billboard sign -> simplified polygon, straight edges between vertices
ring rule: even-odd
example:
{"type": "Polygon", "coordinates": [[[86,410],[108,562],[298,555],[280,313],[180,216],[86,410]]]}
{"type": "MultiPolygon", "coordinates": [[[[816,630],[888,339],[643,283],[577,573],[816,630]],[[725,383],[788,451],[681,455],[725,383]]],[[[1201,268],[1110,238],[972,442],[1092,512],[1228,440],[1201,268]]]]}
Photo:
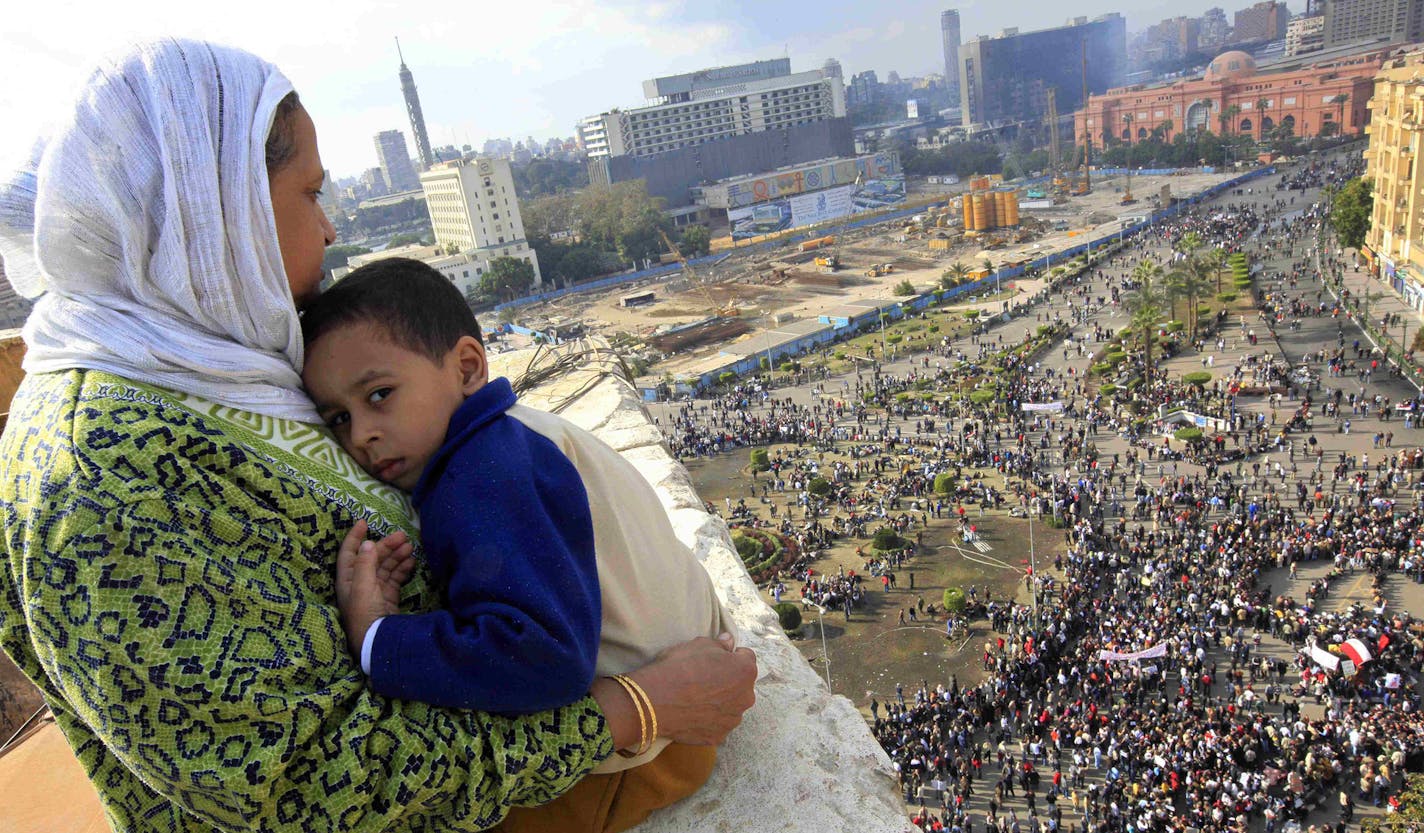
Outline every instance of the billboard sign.
{"type": "Polygon", "coordinates": [[[866,179],[854,194],[852,210],[856,212],[875,210],[904,202],[906,195],[905,179],[903,175],[879,179],[866,179]]]}
{"type": "Polygon", "coordinates": [[[879,153],[873,155],[825,163],[783,173],[773,173],[747,180],[732,183],[727,186],[727,204],[729,208],[739,208],[757,203],[854,183],[858,176],[863,183],[869,180],[891,177],[900,173],[899,157],[892,153],[879,153]]]}
{"type": "Polygon", "coordinates": [[[746,207],[728,210],[728,219],[731,226],[733,240],[739,240],[777,232],[792,227],[792,210],[789,200],[781,199],[746,207]]]}
{"type": "Polygon", "coordinates": [[[791,209],[792,225],[798,227],[817,224],[846,216],[851,213],[851,196],[855,189],[853,185],[847,185],[792,197],[789,201],[791,209]]]}

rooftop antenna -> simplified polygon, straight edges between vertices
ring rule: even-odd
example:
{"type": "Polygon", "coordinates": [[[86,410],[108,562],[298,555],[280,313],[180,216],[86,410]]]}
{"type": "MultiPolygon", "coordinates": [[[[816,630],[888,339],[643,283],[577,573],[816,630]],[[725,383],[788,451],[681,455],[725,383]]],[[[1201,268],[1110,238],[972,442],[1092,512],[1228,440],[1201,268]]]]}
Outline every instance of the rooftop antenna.
{"type": "Polygon", "coordinates": [[[399,40],[398,36],[394,38],[397,47],[398,53],[402,66],[404,66],[403,54],[400,49],[399,40]]]}

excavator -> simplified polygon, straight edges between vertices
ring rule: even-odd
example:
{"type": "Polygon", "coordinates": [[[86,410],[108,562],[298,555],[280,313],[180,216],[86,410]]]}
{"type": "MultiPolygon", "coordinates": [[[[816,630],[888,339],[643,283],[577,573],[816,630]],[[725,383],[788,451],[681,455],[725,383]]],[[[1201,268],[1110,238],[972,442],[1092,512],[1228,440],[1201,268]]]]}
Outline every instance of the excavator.
{"type": "Polygon", "coordinates": [[[664,245],[668,247],[672,256],[681,264],[684,274],[690,285],[696,286],[702,293],[707,302],[709,309],[721,316],[738,316],[741,312],[736,306],[729,304],[725,306],[719,306],[709,290],[690,265],[679,249],[662,229],[658,227],[658,233],[664,245]]]}

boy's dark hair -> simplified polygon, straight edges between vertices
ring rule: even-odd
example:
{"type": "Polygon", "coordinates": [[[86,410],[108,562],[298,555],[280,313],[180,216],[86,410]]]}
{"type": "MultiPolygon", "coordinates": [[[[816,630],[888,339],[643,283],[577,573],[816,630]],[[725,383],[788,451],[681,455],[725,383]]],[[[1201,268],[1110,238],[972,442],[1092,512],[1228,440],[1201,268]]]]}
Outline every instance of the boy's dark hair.
{"type": "Polygon", "coordinates": [[[438,271],[420,261],[404,258],[386,258],[356,268],[307,306],[301,318],[304,340],[309,345],[334,328],[357,323],[374,325],[384,330],[395,344],[439,363],[463,336],[472,336],[484,344],[480,326],[460,291],[438,271]]]}

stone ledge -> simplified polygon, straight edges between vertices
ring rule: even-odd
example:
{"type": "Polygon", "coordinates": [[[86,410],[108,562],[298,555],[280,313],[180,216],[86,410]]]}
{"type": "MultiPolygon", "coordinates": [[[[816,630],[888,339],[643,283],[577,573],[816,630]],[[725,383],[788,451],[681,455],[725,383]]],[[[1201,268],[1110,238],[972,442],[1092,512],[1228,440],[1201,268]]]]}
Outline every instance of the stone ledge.
{"type": "MultiPolygon", "coordinates": [[[[545,351],[533,367],[586,350],[594,350],[577,367],[520,395],[526,405],[558,413],[618,449],[655,486],[680,538],[689,545],[712,577],[719,594],[741,629],[743,643],[758,653],[757,703],[724,747],[709,784],[695,796],[653,816],[637,829],[646,833],[686,833],[801,830],[885,833],[911,830],[907,813],[898,797],[891,763],[848,698],[832,695],[781,630],[775,614],[750,579],[733,548],[725,522],[706,512],[685,468],[670,456],[631,386],[618,373],[598,343],[583,342],[545,351]]],[[[531,351],[491,355],[491,375],[521,375],[531,366],[531,351]]]]}

